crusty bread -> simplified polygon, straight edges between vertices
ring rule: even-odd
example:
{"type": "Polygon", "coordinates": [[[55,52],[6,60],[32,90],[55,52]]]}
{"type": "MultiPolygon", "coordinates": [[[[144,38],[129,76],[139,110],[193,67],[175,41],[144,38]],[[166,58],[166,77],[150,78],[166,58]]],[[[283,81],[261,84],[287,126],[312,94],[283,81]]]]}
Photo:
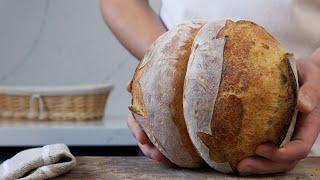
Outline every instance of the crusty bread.
{"type": "Polygon", "coordinates": [[[258,145],[268,142],[272,142],[281,146],[290,140],[295,124],[297,112],[296,107],[298,85],[296,68],[293,56],[287,53],[277,40],[273,37],[262,27],[252,22],[243,20],[234,22],[230,20],[205,23],[197,21],[182,24],[162,35],[152,46],[135,71],[132,83],[132,104],[129,108],[152,142],[169,160],[181,167],[201,167],[204,159],[210,166],[221,172],[235,172],[239,162],[245,158],[254,155],[258,145]]]}
{"type": "Polygon", "coordinates": [[[291,119],[295,117],[297,96],[297,80],[290,62],[290,55],[286,53],[283,47],[263,28],[251,22],[242,20],[235,22],[228,20],[224,23],[220,22],[211,22],[202,28],[195,39],[187,69],[184,91],[184,112],[188,130],[192,140],[203,159],[211,166],[220,171],[225,172],[235,171],[238,164],[242,159],[254,155],[258,145],[268,142],[272,142],[280,145],[286,135],[291,119]]]}
{"type": "Polygon", "coordinates": [[[198,154],[191,141],[188,134],[183,114],[183,107],[182,103],[183,95],[183,88],[186,69],[191,50],[192,43],[199,29],[202,27],[203,23],[199,21],[195,22],[189,22],[182,24],[162,35],[151,47],[137,68],[132,81],[132,104],[129,108],[152,142],[169,160],[181,167],[199,167],[205,163],[198,154]]]}

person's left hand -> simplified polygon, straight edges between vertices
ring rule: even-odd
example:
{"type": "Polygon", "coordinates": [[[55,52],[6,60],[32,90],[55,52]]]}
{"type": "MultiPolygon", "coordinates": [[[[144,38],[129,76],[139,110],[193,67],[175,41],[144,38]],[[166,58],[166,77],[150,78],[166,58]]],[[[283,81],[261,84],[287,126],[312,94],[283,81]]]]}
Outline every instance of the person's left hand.
{"type": "Polygon", "coordinates": [[[240,162],[237,168],[240,175],[245,176],[256,174],[269,174],[289,171],[294,168],[298,161],[307,157],[312,147],[320,132],[320,47],[316,52],[307,59],[298,61],[297,65],[300,87],[298,98],[298,108],[300,112],[297,121],[294,134],[292,141],[287,144],[282,149],[273,144],[264,144],[259,146],[256,150],[256,156],[245,159],[240,162]]]}

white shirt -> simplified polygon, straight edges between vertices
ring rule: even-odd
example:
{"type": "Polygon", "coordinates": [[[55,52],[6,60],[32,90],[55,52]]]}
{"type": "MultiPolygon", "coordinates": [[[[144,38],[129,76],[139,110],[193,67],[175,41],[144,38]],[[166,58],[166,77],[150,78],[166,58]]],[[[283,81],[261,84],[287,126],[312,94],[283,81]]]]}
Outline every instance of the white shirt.
{"type": "MultiPolygon", "coordinates": [[[[253,21],[263,26],[284,45],[288,52],[294,53],[297,59],[310,56],[316,49],[320,48],[320,0],[162,0],[162,7],[160,13],[161,18],[168,29],[170,29],[183,21],[193,19],[215,20],[224,19],[244,19],[253,21]]],[[[319,137],[313,148],[311,155],[320,155],[320,140],[319,137]]]]}
{"type": "Polygon", "coordinates": [[[185,20],[194,19],[216,20],[223,19],[244,19],[253,21],[263,26],[285,46],[288,52],[293,52],[296,58],[306,57],[312,54],[316,49],[320,47],[320,0],[162,0],[162,7],[160,13],[162,19],[169,30],[175,25],[185,20]]]}

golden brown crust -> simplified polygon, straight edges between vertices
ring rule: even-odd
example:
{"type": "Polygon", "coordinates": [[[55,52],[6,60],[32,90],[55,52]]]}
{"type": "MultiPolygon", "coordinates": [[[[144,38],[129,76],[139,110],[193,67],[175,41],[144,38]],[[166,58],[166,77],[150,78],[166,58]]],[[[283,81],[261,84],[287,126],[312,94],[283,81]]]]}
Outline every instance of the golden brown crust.
{"type": "Polygon", "coordinates": [[[255,154],[255,150],[258,145],[267,142],[280,143],[280,131],[286,128],[293,114],[296,100],[296,97],[292,80],[294,77],[290,72],[288,65],[285,61],[286,53],[279,43],[263,28],[249,21],[236,21],[238,22],[227,21],[226,25],[218,34],[219,38],[226,37],[226,42],[224,52],[224,60],[220,86],[211,123],[212,136],[201,132],[197,135],[210,150],[210,158],[216,162],[228,162],[235,171],[237,165],[242,159],[255,154]]]}
{"type": "Polygon", "coordinates": [[[199,156],[194,147],[189,137],[183,113],[183,107],[182,103],[183,99],[183,91],[184,81],[187,65],[191,51],[191,47],[194,39],[199,29],[193,29],[190,38],[185,43],[183,47],[182,46],[182,51],[185,51],[186,53],[179,57],[177,61],[179,62],[175,64],[175,68],[177,72],[174,77],[172,77],[176,83],[175,86],[174,94],[174,98],[170,104],[169,105],[172,109],[172,120],[175,124],[179,131],[179,134],[182,134],[181,138],[181,142],[183,146],[187,150],[191,157],[196,157],[195,160],[198,159],[199,156]]]}

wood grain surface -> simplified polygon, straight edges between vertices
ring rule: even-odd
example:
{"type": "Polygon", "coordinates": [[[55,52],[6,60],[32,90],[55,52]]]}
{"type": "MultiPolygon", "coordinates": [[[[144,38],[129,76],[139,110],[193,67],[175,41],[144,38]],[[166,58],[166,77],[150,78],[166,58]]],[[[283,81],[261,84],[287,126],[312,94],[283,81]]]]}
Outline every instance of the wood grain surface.
{"type": "Polygon", "coordinates": [[[101,180],[104,179],[111,180],[133,179],[137,179],[141,180],[145,179],[149,180],[158,179],[190,179],[194,180],[211,179],[280,179],[320,179],[320,158],[311,157],[302,161],[291,171],[287,173],[264,176],[258,176],[246,178],[240,178],[235,175],[227,175],[219,173],[209,168],[196,170],[175,168],[168,168],[159,163],[144,157],[77,157],[78,164],[77,167],[67,174],[56,178],[62,180],[85,179],[97,179],[101,180]]]}

